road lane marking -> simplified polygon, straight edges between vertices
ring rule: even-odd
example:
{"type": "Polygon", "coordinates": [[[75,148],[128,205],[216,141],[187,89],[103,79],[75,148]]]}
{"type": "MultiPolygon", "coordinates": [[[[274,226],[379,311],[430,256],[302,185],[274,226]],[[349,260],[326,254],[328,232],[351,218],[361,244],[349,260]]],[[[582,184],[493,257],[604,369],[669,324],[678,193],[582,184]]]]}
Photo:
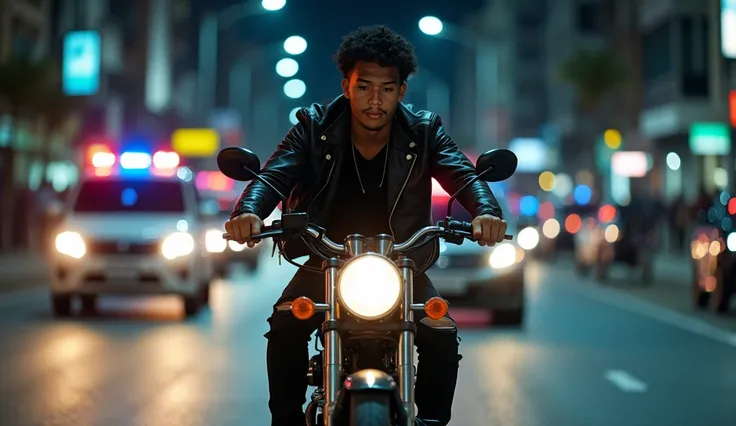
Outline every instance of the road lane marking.
{"type": "Polygon", "coordinates": [[[562,283],[567,287],[578,294],[588,297],[609,305],[653,319],[658,321],[731,346],[736,348],[736,333],[730,332],[704,321],[655,304],[626,293],[605,287],[587,287],[570,283],[562,283]]]}
{"type": "Polygon", "coordinates": [[[604,375],[605,379],[613,384],[624,392],[633,393],[645,393],[648,389],[648,385],[644,382],[638,379],[629,373],[623,370],[607,370],[604,375]]]}

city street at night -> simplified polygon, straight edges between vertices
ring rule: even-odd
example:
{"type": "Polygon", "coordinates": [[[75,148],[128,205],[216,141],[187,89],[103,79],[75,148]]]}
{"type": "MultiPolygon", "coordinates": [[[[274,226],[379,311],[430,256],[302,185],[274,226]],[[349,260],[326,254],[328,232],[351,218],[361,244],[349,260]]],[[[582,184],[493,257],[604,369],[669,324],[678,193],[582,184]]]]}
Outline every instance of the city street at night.
{"type": "MultiPolygon", "coordinates": [[[[0,295],[0,355],[3,359],[0,376],[0,425],[181,425],[265,425],[269,423],[265,366],[265,320],[282,286],[295,269],[268,259],[254,276],[239,271],[215,286],[210,308],[185,322],[177,299],[102,299],[99,315],[62,320],[51,318],[46,288],[34,288],[0,295]]],[[[736,391],[736,334],[620,292],[579,280],[569,269],[541,264],[527,265],[528,318],[524,330],[470,327],[473,313],[459,312],[462,359],[452,425],[575,426],[732,425],[736,414],[733,396],[736,391]]]]}

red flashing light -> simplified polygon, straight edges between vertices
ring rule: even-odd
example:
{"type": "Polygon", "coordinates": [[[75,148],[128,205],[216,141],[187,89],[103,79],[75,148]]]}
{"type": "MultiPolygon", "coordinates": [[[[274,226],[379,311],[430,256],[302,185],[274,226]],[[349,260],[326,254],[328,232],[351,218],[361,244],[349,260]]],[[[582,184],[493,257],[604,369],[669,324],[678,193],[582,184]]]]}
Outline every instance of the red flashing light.
{"type": "Polygon", "coordinates": [[[736,215],[736,197],[732,198],[731,198],[728,204],[728,213],[731,215],[736,215]]]}
{"type": "Polygon", "coordinates": [[[732,127],[736,127],[736,90],[731,90],[729,94],[729,112],[730,122],[732,127]]]}

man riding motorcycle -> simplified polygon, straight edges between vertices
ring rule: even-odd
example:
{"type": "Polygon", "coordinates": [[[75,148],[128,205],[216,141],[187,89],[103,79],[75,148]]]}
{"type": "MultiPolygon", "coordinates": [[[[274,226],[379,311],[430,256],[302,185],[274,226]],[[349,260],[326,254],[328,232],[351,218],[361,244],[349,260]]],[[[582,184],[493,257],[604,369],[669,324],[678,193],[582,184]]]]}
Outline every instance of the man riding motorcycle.
{"type": "MultiPolygon", "coordinates": [[[[286,209],[309,213],[309,221],[325,228],[329,239],[342,242],[348,234],[376,235],[382,233],[392,235],[396,241],[403,241],[424,226],[431,224],[432,177],[449,193],[453,193],[476,175],[475,168],[445,132],[438,115],[424,111],[412,112],[401,102],[405,94],[407,78],[416,71],[417,63],[413,47],[408,41],[385,26],[362,27],[345,37],[335,57],[343,76],[342,95],[325,105],[315,104],[296,113],[298,120],[263,168],[262,177],[282,193],[287,194],[286,209]]],[[[289,303],[301,295],[316,301],[324,301],[324,280],[322,275],[300,270],[292,279],[275,305],[269,324],[267,358],[272,426],[294,426],[306,423],[302,407],[305,402],[308,342],[322,321],[316,316],[307,322],[296,319],[289,310],[289,303]]],[[[415,392],[418,417],[438,421],[441,426],[449,423],[459,367],[458,341],[455,323],[449,316],[436,321],[417,313],[416,345],[419,356],[415,392]]],[[[225,228],[235,241],[253,247],[257,242],[249,238],[260,231],[262,221],[278,204],[280,196],[261,182],[253,180],[242,193],[225,228]]],[[[459,195],[458,200],[474,218],[472,222],[474,236],[481,245],[493,245],[504,240],[506,225],[496,199],[485,182],[477,181],[459,195]]],[[[423,272],[437,260],[439,251],[437,240],[409,254],[421,271],[414,279],[414,298],[418,303],[439,295],[423,272]]],[[[285,242],[284,253],[292,259],[309,254],[302,241],[295,238],[285,242]]],[[[314,255],[305,263],[319,267],[321,260],[314,255]]]]}

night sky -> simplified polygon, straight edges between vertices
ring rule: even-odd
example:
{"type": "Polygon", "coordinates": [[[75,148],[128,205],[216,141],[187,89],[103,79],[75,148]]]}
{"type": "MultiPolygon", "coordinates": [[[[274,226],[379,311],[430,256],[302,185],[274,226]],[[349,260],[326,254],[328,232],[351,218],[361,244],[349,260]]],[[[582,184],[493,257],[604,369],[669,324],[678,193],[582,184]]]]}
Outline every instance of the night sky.
{"type": "MultiPolygon", "coordinates": [[[[484,0],[376,0],[369,2],[326,0],[288,0],[285,8],[278,12],[249,19],[239,24],[237,31],[240,37],[249,41],[268,43],[278,42],[291,35],[302,35],[308,42],[308,50],[297,58],[300,64],[300,70],[297,76],[307,83],[307,92],[302,100],[303,104],[325,100],[339,94],[341,77],[332,58],[341,41],[341,37],[361,25],[385,24],[408,38],[415,44],[420,66],[443,79],[452,86],[454,82],[454,71],[453,60],[462,47],[450,41],[430,37],[421,33],[417,25],[419,19],[426,15],[433,15],[449,22],[460,22],[465,16],[474,12],[483,4],[484,0]]],[[[224,5],[234,1],[222,1],[224,5]]]]}

